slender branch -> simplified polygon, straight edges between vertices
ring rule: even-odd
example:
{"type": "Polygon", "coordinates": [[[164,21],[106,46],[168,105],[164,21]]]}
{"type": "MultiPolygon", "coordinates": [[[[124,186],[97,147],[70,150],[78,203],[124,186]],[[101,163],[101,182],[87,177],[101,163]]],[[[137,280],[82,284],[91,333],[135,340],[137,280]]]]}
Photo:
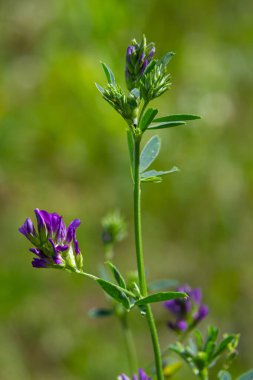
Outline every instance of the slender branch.
{"type": "Polygon", "coordinates": [[[140,175],[139,169],[140,163],[140,146],[141,136],[135,136],[134,155],[134,214],[135,236],[135,240],[136,254],[139,282],[141,294],[143,297],[147,296],[147,288],[145,274],[144,259],[143,254],[142,243],[141,220],[141,198],[140,175]]]}
{"type": "Polygon", "coordinates": [[[138,120],[138,124],[139,123],[142,117],[147,106],[148,106],[148,102],[144,102],[144,103],[141,110],[139,114],[138,120]]]}
{"type": "Polygon", "coordinates": [[[131,373],[137,373],[138,367],[138,362],[136,349],[134,340],[133,335],[131,329],[129,325],[128,315],[125,313],[120,319],[123,332],[125,340],[125,342],[127,353],[129,365],[129,370],[130,368],[131,373]]]}
{"type": "Polygon", "coordinates": [[[199,375],[199,378],[202,380],[209,380],[208,369],[206,368],[204,369],[203,369],[199,375]]]}
{"type": "MultiPolygon", "coordinates": [[[[134,154],[134,213],[135,235],[136,255],[138,272],[141,295],[144,297],[148,295],[143,254],[142,245],[141,218],[141,196],[140,175],[139,171],[140,161],[140,148],[141,136],[135,135],[134,154]]],[[[148,323],[153,346],[156,368],[157,380],[163,380],[164,378],[163,374],[161,354],[157,332],[151,307],[150,305],[146,305],[146,315],[148,323]]]]}
{"type": "MultiPolygon", "coordinates": [[[[69,267],[66,269],[71,272],[79,274],[94,280],[96,281],[101,280],[100,278],[96,276],[79,270],[69,267]]],[[[130,291],[124,288],[123,288],[116,284],[113,284],[113,286],[122,292],[133,298],[136,296],[130,291]]],[[[106,280],[105,282],[107,282],[106,280]]]]}

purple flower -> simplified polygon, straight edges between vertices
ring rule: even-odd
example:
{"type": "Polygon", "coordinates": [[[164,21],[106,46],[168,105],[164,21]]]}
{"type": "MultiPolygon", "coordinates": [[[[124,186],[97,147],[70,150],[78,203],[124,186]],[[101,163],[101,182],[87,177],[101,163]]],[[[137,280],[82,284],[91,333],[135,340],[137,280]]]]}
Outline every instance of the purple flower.
{"type": "Polygon", "coordinates": [[[165,302],[165,306],[171,313],[174,317],[174,320],[168,322],[168,325],[171,329],[180,333],[189,331],[197,324],[208,315],[208,307],[202,303],[202,293],[200,288],[191,289],[188,285],[183,285],[178,288],[177,291],[183,292],[187,293],[189,297],[186,299],[176,299],[165,302]]]}
{"type": "Polygon", "coordinates": [[[37,221],[37,233],[30,217],[24,223],[18,230],[29,239],[35,247],[29,250],[36,255],[32,262],[32,265],[37,268],[59,267],[72,268],[80,270],[82,269],[82,257],[76,236],[76,230],[80,224],[80,220],[78,219],[73,220],[67,228],[61,216],[56,213],[48,213],[47,211],[36,209],[35,213],[37,221]]]}
{"type": "MultiPolygon", "coordinates": [[[[132,377],[132,380],[153,380],[151,378],[147,376],[147,375],[143,369],[139,369],[138,374],[138,376],[134,374],[132,377]]],[[[119,375],[118,380],[131,380],[129,377],[124,374],[120,374],[122,375],[119,375]]]]}
{"type": "Polygon", "coordinates": [[[147,67],[149,63],[152,59],[155,53],[155,47],[154,43],[147,44],[145,36],[143,36],[142,41],[138,44],[136,40],[133,40],[131,45],[128,46],[126,53],[126,60],[125,77],[127,86],[130,91],[134,88],[138,86],[139,82],[147,67]]]}
{"type": "Polygon", "coordinates": [[[23,234],[25,236],[33,243],[35,243],[37,240],[37,234],[35,230],[34,226],[30,218],[27,218],[23,225],[19,228],[19,232],[23,234]]]}

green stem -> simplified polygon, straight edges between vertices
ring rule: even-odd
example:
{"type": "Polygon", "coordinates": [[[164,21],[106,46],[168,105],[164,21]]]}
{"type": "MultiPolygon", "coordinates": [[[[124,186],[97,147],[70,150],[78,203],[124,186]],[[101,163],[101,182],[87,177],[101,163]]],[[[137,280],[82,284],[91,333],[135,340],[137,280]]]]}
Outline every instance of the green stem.
{"type": "MultiPolygon", "coordinates": [[[[148,296],[146,279],[145,273],[144,260],[142,246],[141,218],[141,189],[139,168],[140,164],[140,148],[141,136],[135,136],[134,151],[134,215],[135,235],[136,255],[140,290],[142,297],[148,296]]],[[[163,380],[164,378],[163,374],[161,354],[157,332],[152,311],[151,306],[147,304],[146,309],[146,315],[148,323],[153,346],[156,368],[157,376],[157,380],[163,380]]]]}
{"type": "Polygon", "coordinates": [[[129,365],[129,369],[131,373],[137,373],[138,369],[138,363],[136,349],[134,341],[132,332],[130,328],[127,314],[123,314],[125,315],[120,318],[125,341],[129,365]]]}
{"type": "Polygon", "coordinates": [[[208,369],[207,368],[203,369],[200,373],[199,376],[201,380],[209,380],[208,369]]]}
{"type": "MultiPolygon", "coordinates": [[[[94,280],[98,282],[99,280],[103,280],[98,277],[94,275],[78,270],[70,267],[67,267],[69,268],[65,268],[70,272],[71,272],[82,275],[89,278],[94,280]]],[[[113,286],[122,292],[126,294],[132,298],[136,297],[135,296],[132,292],[126,289],[119,286],[120,285],[113,284],[113,286]]],[[[106,281],[105,281],[103,282],[108,282],[106,281]]]]}
{"type": "Polygon", "coordinates": [[[140,121],[143,115],[145,110],[148,105],[148,102],[144,102],[144,103],[141,110],[138,118],[139,120],[140,121]]]}

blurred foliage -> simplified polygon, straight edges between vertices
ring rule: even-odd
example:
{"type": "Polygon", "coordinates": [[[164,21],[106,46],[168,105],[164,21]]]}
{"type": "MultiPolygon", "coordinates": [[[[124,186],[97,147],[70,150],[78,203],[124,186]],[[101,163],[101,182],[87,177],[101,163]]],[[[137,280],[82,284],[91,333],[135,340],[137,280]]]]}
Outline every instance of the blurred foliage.
{"type": "MultiPolygon", "coordinates": [[[[96,273],[98,265],[104,259],[100,239],[100,219],[109,209],[120,208],[130,228],[127,240],[120,247],[115,261],[123,273],[134,268],[131,199],[132,193],[124,122],[101,98],[94,85],[95,80],[103,85],[104,78],[99,62],[103,60],[109,64],[123,84],[125,48],[133,37],[140,39],[143,32],[156,43],[158,56],[169,50],[177,52],[170,65],[173,85],[171,91],[154,102],[162,113],[199,113],[204,117],[190,128],[180,127],[160,132],[163,142],[159,167],[166,168],[171,164],[181,167],[181,172],[172,175],[161,184],[143,184],[143,223],[147,270],[151,271],[150,280],[169,277],[203,288],[204,298],[210,309],[209,323],[218,324],[222,331],[241,332],[240,355],[233,368],[234,375],[252,366],[253,334],[249,330],[253,315],[252,266],[253,174],[252,147],[253,85],[252,62],[253,55],[252,0],[236,0],[176,2],[165,0],[35,0],[5,0],[0,2],[0,152],[1,260],[0,275],[1,323],[0,378],[4,380],[49,380],[60,378],[67,380],[95,379],[112,380],[119,372],[128,371],[123,339],[115,320],[92,321],[87,314],[89,308],[106,305],[101,291],[93,283],[64,273],[31,269],[27,243],[16,230],[35,207],[60,212],[68,222],[77,217],[83,221],[78,236],[83,251],[87,270],[96,273]]],[[[145,324],[137,315],[131,318],[143,366],[152,358],[145,324]]],[[[173,340],[164,323],[168,317],[162,306],[155,307],[163,347],[173,340]]],[[[175,379],[192,378],[190,373],[180,371],[175,379]]]]}

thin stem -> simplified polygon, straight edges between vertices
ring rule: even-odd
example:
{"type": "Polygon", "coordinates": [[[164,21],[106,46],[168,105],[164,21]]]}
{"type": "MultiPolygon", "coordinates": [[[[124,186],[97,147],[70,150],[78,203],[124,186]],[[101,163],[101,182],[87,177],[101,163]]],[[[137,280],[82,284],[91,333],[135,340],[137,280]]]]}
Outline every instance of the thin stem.
{"type": "MultiPolygon", "coordinates": [[[[135,235],[136,255],[138,272],[141,295],[144,297],[148,295],[147,288],[146,278],[145,273],[144,260],[142,246],[141,218],[141,196],[140,175],[139,171],[140,161],[140,148],[141,136],[135,136],[134,153],[134,215],[135,235]]],[[[146,315],[148,323],[153,346],[155,361],[156,368],[157,380],[163,380],[164,378],[163,374],[161,354],[157,332],[152,311],[151,306],[147,304],[146,309],[146,315]]]]}
{"type": "Polygon", "coordinates": [[[140,175],[139,171],[140,161],[140,140],[141,140],[140,136],[135,136],[134,157],[134,216],[135,234],[135,238],[136,254],[138,273],[139,279],[139,283],[141,294],[143,297],[147,296],[147,288],[145,274],[144,259],[143,254],[142,243],[141,220],[141,198],[140,175]]]}
{"type": "Polygon", "coordinates": [[[138,363],[136,349],[135,344],[130,326],[129,327],[129,322],[127,314],[124,314],[120,319],[123,332],[125,340],[125,342],[127,353],[129,365],[129,369],[131,373],[137,373],[138,367],[138,363]]]}
{"type": "Polygon", "coordinates": [[[144,102],[143,106],[142,107],[141,111],[138,118],[139,120],[140,121],[147,106],[148,106],[148,102],[144,102]]]}
{"type": "MultiPolygon", "coordinates": [[[[82,275],[89,278],[94,280],[98,282],[102,280],[102,279],[96,276],[79,270],[69,267],[66,269],[70,272],[71,272],[82,275]]],[[[133,298],[134,298],[134,294],[130,291],[124,288],[123,288],[116,284],[113,284],[113,286],[122,292],[133,298]]],[[[103,280],[105,282],[108,282],[104,280],[103,280]]]]}
{"type": "Polygon", "coordinates": [[[209,380],[208,369],[206,368],[204,369],[203,369],[199,375],[200,379],[203,380],[209,380]]]}

